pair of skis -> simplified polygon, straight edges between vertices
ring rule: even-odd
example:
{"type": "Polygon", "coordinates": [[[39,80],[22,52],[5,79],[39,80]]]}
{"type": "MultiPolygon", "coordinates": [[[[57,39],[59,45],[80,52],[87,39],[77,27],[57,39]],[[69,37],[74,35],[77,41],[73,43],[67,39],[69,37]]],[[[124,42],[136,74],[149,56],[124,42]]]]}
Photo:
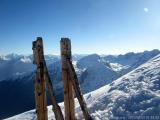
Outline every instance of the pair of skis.
{"type": "MultiPolygon", "coordinates": [[[[35,79],[35,97],[36,107],[37,119],[40,120],[48,120],[47,106],[46,93],[46,87],[47,85],[49,95],[51,99],[52,105],[53,106],[52,109],[55,115],[56,120],[64,120],[62,112],[60,108],[60,107],[56,101],[55,93],[54,92],[52,82],[49,76],[49,74],[45,60],[44,56],[43,47],[43,41],[41,37],[38,37],[36,41],[33,41],[33,62],[36,66],[37,64],[37,69],[35,79]]],[[[62,67],[62,78],[64,82],[64,94],[65,114],[65,119],[68,120],[75,120],[74,105],[74,97],[72,89],[73,91],[74,89],[77,98],[80,104],[81,109],[83,113],[85,120],[92,120],[92,119],[87,109],[87,106],[81,93],[80,87],[77,76],[75,70],[71,61],[71,43],[69,39],[67,38],[62,38],[61,41],[61,47],[62,67]]]]}

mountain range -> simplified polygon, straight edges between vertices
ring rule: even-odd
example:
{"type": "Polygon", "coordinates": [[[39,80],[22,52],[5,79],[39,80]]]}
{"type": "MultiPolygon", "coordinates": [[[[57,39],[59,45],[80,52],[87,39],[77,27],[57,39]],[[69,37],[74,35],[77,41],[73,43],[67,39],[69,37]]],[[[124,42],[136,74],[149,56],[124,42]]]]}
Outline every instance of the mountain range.
{"type": "MultiPolygon", "coordinates": [[[[28,110],[34,109],[35,105],[34,100],[34,82],[33,77],[35,73],[35,67],[32,63],[33,60],[32,55],[24,56],[26,55],[8,54],[10,55],[0,56],[0,96],[4,96],[0,100],[0,119],[15,115],[28,110]]],[[[81,87],[83,93],[87,93],[95,90],[105,85],[111,84],[114,81],[124,75],[135,69],[157,55],[160,54],[160,50],[153,50],[151,51],[145,51],[141,53],[128,53],[124,55],[104,55],[102,56],[97,54],[85,55],[73,55],[73,59],[72,63],[74,64],[75,69],[78,76],[81,87]]],[[[60,56],[54,55],[45,55],[45,58],[54,87],[56,94],[58,102],[63,102],[63,85],[61,75],[61,65],[60,56]]],[[[50,101],[47,103],[50,104],[50,101]]]]}
{"type": "MultiPolygon", "coordinates": [[[[160,104],[159,106],[160,100],[160,54],[157,55],[141,65],[130,72],[113,81],[110,83],[103,86],[98,89],[88,93],[84,95],[89,111],[92,117],[97,120],[101,120],[122,119],[145,119],[143,120],[149,119],[147,120],[152,119],[156,120],[160,119],[160,104]]],[[[36,115],[35,110],[31,110],[31,111],[26,112],[7,119],[5,120],[34,120],[36,119],[36,115]]],[[[83,115],[81,111],[81,109],[78,103],[77,99],[75,99],[75,104],[76,118],[79,120],[83,119],[83,115]]],[[[52,107],[50,105],[48,108],[48,113],[49,120],[54,120],[54,115],[52,111],[52,107]]],[[[59,104],[61,107],[62,111],[64,111],[64,104],[63,102],[59,104]]],[[[83,62],[84,58],[82,58],[83,62]]]]}

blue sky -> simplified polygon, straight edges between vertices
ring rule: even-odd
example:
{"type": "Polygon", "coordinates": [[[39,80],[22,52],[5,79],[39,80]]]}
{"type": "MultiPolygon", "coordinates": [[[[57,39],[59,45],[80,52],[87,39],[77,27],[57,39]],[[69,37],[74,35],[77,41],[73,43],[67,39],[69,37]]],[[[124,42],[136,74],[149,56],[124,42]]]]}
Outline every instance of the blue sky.
{"type": "Polygon", "coordinates": [[[44,40],[44,44],[45,54],[59,54],[59,42],[62,37],[69,37],[72,41],[72,49],[73,53],[86,54],[94,53],[103,54],[123,54],[130,51],[137,52],[146,50],[159,49],[160,47],[160,0],[0,0],[0,54],[16,53],[21,54],[32,54],[32,41],[36,39],[36,37],[41,36],[44,40]]]}

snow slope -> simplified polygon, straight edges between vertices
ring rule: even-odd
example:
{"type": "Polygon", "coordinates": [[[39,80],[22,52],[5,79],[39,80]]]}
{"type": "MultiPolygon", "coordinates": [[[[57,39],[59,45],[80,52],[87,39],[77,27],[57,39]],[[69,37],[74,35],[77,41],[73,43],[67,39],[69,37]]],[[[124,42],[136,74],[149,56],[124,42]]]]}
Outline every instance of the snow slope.
{"type": "MultiPolygon", "coordinates": [[[[119,119],[150,119],[159,120],[160,118],[160,64],[160,54],[150,60],[136,69],[109,84],[98,89],[85,95],[85,99],[87,103],[88,107],[93,118],[97,120],[119,119]]],[[[36,119],[34,110],[29,111],[16,116],[6,119],[7,120],[34,120],[36,119]]],[[[76,99],[76,114],[77,118],[81,120],[83,117],[79,106],[76,99]]],[[[51,110],[51,106],[49,106],[49,120],[54,119],[54,115],[51,110]]],[[[63,111],[64,110],[63,103],[59,103],[63,111]]]]}

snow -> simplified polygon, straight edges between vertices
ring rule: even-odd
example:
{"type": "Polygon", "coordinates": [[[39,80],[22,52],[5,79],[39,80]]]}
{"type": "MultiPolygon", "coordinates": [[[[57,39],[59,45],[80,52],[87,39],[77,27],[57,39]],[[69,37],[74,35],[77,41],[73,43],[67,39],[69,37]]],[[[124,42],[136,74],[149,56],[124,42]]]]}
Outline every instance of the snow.
{"type": "Polygon", "coordinates": [[[110,65],[113,70],[118,72],[124,69],[126,69],[130,67],[131,66],[125,65],[127,66],[123,65],[122,65],[118,63],[110,63],[110,65]]]}
{"type": "Polygon", "coordinates": [[[2,60],[6,61],[10,60],[10,59],[3,55],[1,57],[0,55],[0,60],[2,60]]]}
{"type": "Polygon", "coordinates": [[[30,58],[24,57],[19,60],[22,62],[27,63],[31,63],[32,61],[30,58]]]}
{"type": "MultiPolygon", "coordinates": [[[[100,120],[121,119],[150,119],[159,120],[160,118],[160,64],[160,55],[158,55],[136,69],[109,84],[102,87],[85,95],[84,96],[88,107],[92,117],[96,120],[100,120]]],[[[16,116],[6,119],[7,120],[30,120],[30,119],[34,120],[36,119],[34,110],[28,112],[26,112],[16,116]]],[[[79,120],[83,119],[83,116],[81,110],[77,101],[77,99],[75,99],[76,111],[76,116],[79,120]]],[[[51,105],[47,108],[49,109],[48,114],[49,112],[49,120],[53,119],[54,120],[54,115],[52,111],[51,110],[51,105]]],[[[60,105],[62,109],[62,111],[64,111],[64,107],[62,102],[60,105]]]]}
{"type": "Polygon", "coordinates": [[[20,76],[25,74],[25,72],[16,72],[15,75],[20,76]]]}

